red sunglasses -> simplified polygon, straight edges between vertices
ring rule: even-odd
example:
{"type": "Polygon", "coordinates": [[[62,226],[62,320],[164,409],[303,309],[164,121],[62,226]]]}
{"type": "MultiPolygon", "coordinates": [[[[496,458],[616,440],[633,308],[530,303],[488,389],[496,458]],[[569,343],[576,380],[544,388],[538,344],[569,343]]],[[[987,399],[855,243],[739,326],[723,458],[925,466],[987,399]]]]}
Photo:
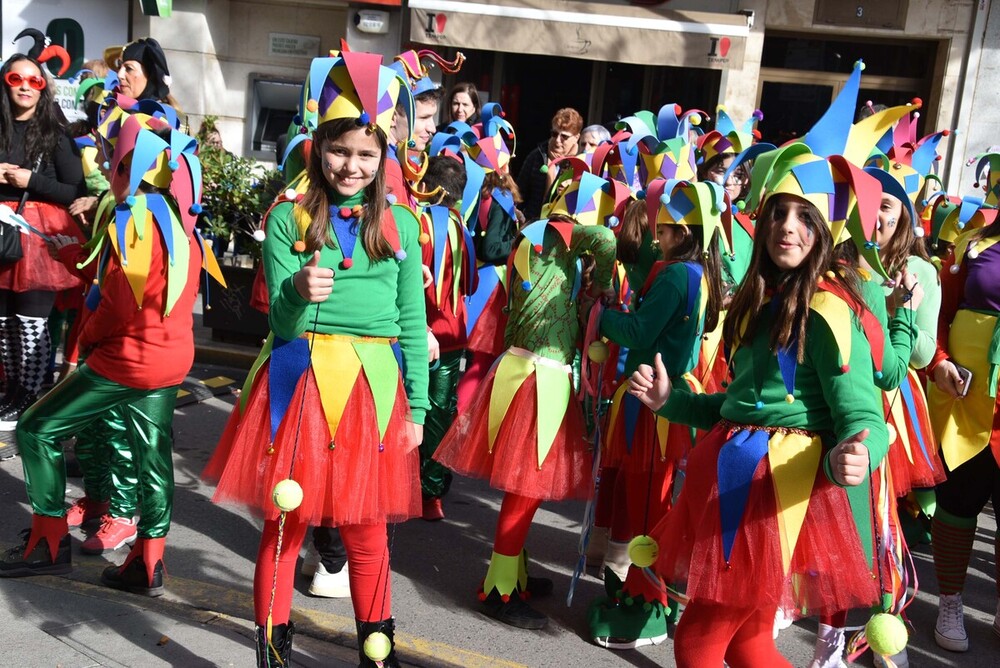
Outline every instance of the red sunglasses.
{"type": "Polygon", "coordinates": [[[18,73],[11,71],[6,74],[5,80],[8,85],[15,88],[20,87],[25,81],[33,90],[41,91],[47,86],[47,82],[45,78],[41,76],[34,75],[26,77],[18,73]]]}

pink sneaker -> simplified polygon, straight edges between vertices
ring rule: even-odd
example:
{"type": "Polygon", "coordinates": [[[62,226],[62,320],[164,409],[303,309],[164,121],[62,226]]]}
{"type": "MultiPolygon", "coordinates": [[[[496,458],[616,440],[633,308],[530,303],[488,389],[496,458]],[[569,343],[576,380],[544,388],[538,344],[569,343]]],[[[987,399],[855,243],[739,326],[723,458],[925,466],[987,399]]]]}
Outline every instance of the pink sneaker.
{"type": "Polygon", "coordinates": [[[83,542],[81,546],[81,551],[86,554],[100,555],[107,552],[116,550],[135,541],[137,536],[136,520],[132,518],[112,517],[104,514],[99,530],[83,542]]]}
{"type": "Polygon", "coordinates": [[[109,510],[109,501],[101,502],[95,501],[85,496],[74,502],[69,508],[66,515],[67,523],[70,528],[77,527],[101,518],[109,510]]]}

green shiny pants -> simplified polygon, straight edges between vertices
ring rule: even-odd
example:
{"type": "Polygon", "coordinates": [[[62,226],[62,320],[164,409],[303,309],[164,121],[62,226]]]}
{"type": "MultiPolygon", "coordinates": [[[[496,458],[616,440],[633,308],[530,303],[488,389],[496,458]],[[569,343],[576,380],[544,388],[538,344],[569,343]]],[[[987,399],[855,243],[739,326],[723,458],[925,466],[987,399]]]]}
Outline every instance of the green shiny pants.
{"type": "Polygon", "coordinates": [[[174,483],[172,460],[171,425],[178,387],[147,390],[126,387],[96,374],[85,363],[24,413],[17,425],[17,440],[22,460],[28,495],[35,514],[59,518],[65,514],[65,465],[61,441],[79,432],[110,412],[123,422],[136,466],[141,517],[137,527],[140,538],[160,538],[167,534],[170,524],[174,483]]]}
{"type": "Polygon", "coordinates": [[[448,469],[431,458],[456,417],[457,408],[457,387],[460,377],[460,364],[465,352],[464,350],[442,352],[439,365],[429,371],[428,391],[430,407],[425,416],[423,439],[419,449],[421,465],[421,483],[423,498],[442,497],[450,486],[452,475],[448,469]]]}
{"type": "Polygon", "coordinates": [[[124,419],[120,411],[112,409],[77,433],[74,449],[83,474],[84,491],[87,497],[95,501],[110,501],[109,514],[113,517],[133,517],[137,510],[138,475],[124,419]]]}

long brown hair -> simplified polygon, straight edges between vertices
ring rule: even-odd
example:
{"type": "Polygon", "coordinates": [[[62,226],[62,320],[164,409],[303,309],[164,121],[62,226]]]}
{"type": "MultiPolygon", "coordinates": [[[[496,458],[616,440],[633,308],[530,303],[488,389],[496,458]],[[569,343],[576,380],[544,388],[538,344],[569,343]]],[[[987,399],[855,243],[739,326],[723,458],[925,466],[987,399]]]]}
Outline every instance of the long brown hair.
{"type": "Polygon", "coordinates": [[[917,256],[929,262],[929,257],[922,239],[915,237],[908,209],[905,203],[901,207],[901,211],[896,230],[885,246],[879,253],[882,264],[890,276],[903,269],[909,256],[917,256]]]}
{"type": "MultiPolygon", "coordinates": [[[[359,127],[353,118],[331,120],[320,125],[314,132],[310,157],[307,167],[309,186],[299,205],[312,217],[305,235],[307,251],[312,252],[325,246],[336,247],[330,232],[329,216],[330,198],[328,192],[329,188],[324,174],[322,153],[324,145],[359,127]]],[[[387,150],[387,139],[380,127],[367,131],[374,135],[381,150],[381,156],[374,180],[365,189],[364,201],[365,208],[360,221],[359,238],[366,253],[373,262],[394,257],[394,252],[382,231],[382,220],[387,207],[385,165],[387,150]]]]}
{"type": "Polygon", "coordinates": [[[516,204],[521,204],[523,201],[519,188],[508,172],[491,171],[485,175],[481,191],[485,195],[490,194],[494,188],[499,188],[508,191],[516,204]]]}
{"type": "Polygon", "coordinates": [[[807,224],[814,234],[815,243],[800,265],[793,270],[783,271],[773,262],[767,247],[778,205],[785,194],[767,198],[758,217],[751,262],[745,278],[733,298],[723,328],[724,339],[733,347],[754,337],[760,321],[758,317],[771,293],[781,293],[781,298],[776,301],[776,314],[770,334],[770,348],[775,351],[788,347],[793,340],[797,340],[797,358],[800,363],[804,360],[807,322],[811,300],[816,291],[819,279],[828,271],[831,280],[841,284],[853,301],[852,309],[860,309],[863,302],[858,289],[858,276],[854,266],[839,265],[834,254],[834,241],[830,230],[816,207],[803,199],[807,224]]]}
{"type": "Polygon", "coordinates": [[[701,264],[703,268],[708,289],[708,299],[705,316],[704,331],[709,332],[715,330],[719,322],[719,316],[723,301],[722,286],[721,256],[719,248],[719,238],[720,230],[716,229],[708,243],[708,249],[704,248],[700,231],[695,231],[687,225],[674,225],[684,231],[684,239],[680,245],[670,251],[669,256],[664,252],[664,260],[679,262],[691,262],[701,264]]]}
{"type": "Polygon", "coordinates": [[[638,262],[640,249],[643,242],[650,243],[651,239],[648,233],[648,218],[646,202],[642,200],[635,200],[627,205],[622,218],[621,225],[617,235],[617,258],[621,263],[632,264],[638,262]]]}

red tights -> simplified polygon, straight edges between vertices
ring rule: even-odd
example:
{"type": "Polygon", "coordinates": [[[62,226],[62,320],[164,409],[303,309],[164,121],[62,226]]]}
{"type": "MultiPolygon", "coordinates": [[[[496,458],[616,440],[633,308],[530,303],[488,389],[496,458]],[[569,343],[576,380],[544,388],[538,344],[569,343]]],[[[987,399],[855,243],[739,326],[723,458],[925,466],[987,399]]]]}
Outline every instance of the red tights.
{"type": "Polygon", "coordinates": [[[633,472],[620,469],[615,477],[614,498],[610,529],[611,539],[617,542],[627,542],[636,536],[648,533],[665,515],[671,506],[674,469],[672,465],[651,472],[633,472]]]}
{"type": "Polygon", "coordinates": [[[791,664],[777,651],[772,635],[775,609],[740,609],[696,600],[690,602],[684,609],[677,627],[674,642],[675,661],[679,668],[707,666],[721,666],[724,662],[732,668],[764,666],[791,668],[791,664]]]}
{"type": "Polygon", "coordinates": [[[494,546],[494,551],[504,556],[518,556],[523,549],[534,515],[541,503],[540,499],[531,498],[510,493],[506,493],[501,506],[497,524],[494,546]]]}
{"type": "MultiPolygon", "coordinates": [[[[391,594],[386,527],[385,523],[376,525],[348,525],[339,527],[347,554],[352,602],[356,619],[363,621],[380,621],[391,617],[391,594]]],[[[272,623],[276,625],[289,622],[297,559],[308,528],[305,524],[295,521],[292,515],[286,515],[272,611],[272,623]]],[[[254,581],[255,620],[258,625],[266,624],[275,570],[275,554],[277,546],[278,521],[269,520],[265,522],[257,559],[254,581]]]]}

